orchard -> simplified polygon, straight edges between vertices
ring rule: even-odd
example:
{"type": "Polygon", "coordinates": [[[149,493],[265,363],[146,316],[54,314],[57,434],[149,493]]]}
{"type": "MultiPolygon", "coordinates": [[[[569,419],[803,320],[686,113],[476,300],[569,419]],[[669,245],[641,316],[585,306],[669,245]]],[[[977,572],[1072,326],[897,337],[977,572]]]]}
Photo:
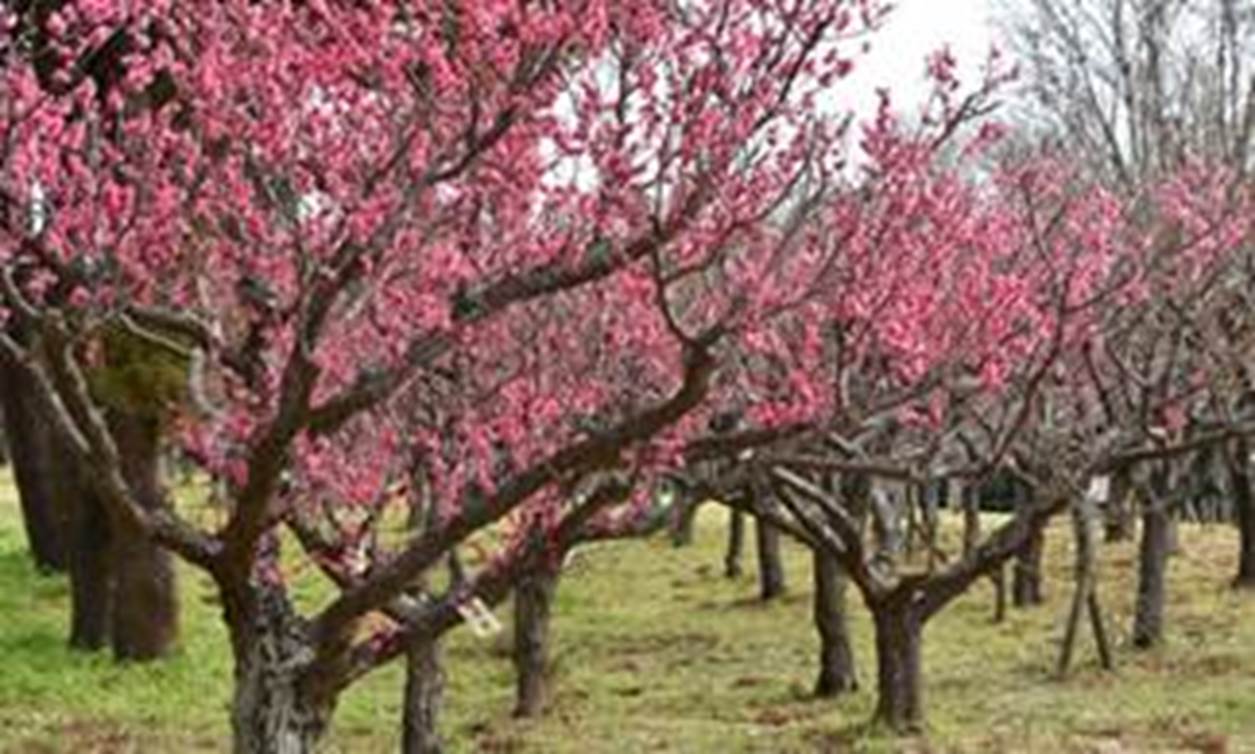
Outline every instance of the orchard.
{"type": "Polygon", "coordinates": [[[892,740],[928,734],[925,628],[977,585],[993,581],[1001,621],[1011,564],[1017,607],[1040,601],[1045,532],[1069,518],[1074,562],[1057,676],[1070,673],[1078,632],[1092,632],[1104,666],[1115,667],[1120,631],[1097,577],[1098,526],[1113,540],[1139,535],[1131,651],[1159,651],[1172,622],[1167,568],[1178,526],[1223,519],[1240,531],[1238,573],[1214,575],[1240,591],[1255,583],[1255,505],[1250,486],[1253,202],[1254,20],[1230,3],[1194,3],[1195,17],[1148,1],[1110,2],[1113,12],[1046,0],[1025,3],[1006,30],[1014,44],[962,66],[950,50],[920,51],[923,93],[881,90],[871,111],[854,105],[861,63],[898,11],[874,0],[432,1],[16,0],[0,3],[0,375],[7,446],[31,559],[44,571],[68,573],[69,644],[159,666],[178,654],[187,573],[209,584],[233,670],[223,751],[294,754],[325,749],[342,695],[388,664],[404,665],[400,746],[411,754],[445,751],[439,716],[451,672],[440,648],[459,632],[494,633],[510,600],[517,716],[540,718],[556,695],[550,626],[562,574],[610,540],[640,540],[667,528],[680,544],[719,507],[731,515],[728,572],[738,572],[747,516],[754,523],[763,599],[785,591],[780,538],[812,558],[820,697],[872,696],[874,728],[892,740]],[[1066,52],[1076,34],[1112,35],[1123,46],[1124,82],[1066,52]],[[856,669],[845,586],[851,583],[871,616],[874,673],[856,669]],[[1210,50],[1165,51],[1214,16],[1219,77],[1182,72],[1210,50]],[[314,606],[292,584],[312,571],[328,586],[314,606]],[[987,513],[1000,485],[1018,490],[1007,513],[987,513]],[[961,512],[961,547],[950,546],[944,507],[961,512]],[[203,506],[186,503],[188,479],[211,493],[203,506]]]}

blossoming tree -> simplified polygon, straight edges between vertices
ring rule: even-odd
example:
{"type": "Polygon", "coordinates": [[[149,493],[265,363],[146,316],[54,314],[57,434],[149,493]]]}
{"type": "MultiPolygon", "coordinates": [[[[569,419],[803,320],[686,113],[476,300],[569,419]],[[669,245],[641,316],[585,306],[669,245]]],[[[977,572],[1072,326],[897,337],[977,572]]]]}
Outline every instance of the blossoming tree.
{"type": "Polygon", "coordinates": [[[238,751],[303,751],[321,736],[340,689],[417,637],[453,621],[470,591],[506,582],[515,559],[498,559],[464,590],[412,607],[406,591],[455,544],[524,505],[563,513],[557,492],[569,479],[599,468],[664,464],[706,401],[725,343],[752,343],[774,272],[758,260],[784,248],[762,221],[788,208],[804,185],[836,169],[838,123],[818,115],[814,96],[848,72],[851,62],[841,40],[876,22],[880,12],[871,2],[526,3],[146,2],[124,4],[84,2],[5,5],[0,168],[4,316],[35,333],[25,343],[3,336],[3,356],[33,377],[42,409],[86,469],[123,537],[152,539],[213,575],[221,595],[237,667],[233,722],[238,751]],[[415,440],[428,451],[437,521],[386,561],[346,578],[342,593],[316,615],[297,616],[284,590],[276,532],[294,509],[328,497],[343,506],[367,505],[415,440]],[[185,361],[190,379],[166,434],[228,486],[229,518],[218,530],[199,527],[167,506],[146,506],[126,473],[93,374],[110,362],[109,340],[119,335],[185,361]],[[397,437],[372,417],[415,389],[441,401],[440,427],[406,428],[420,437],[397,437]],[[78,63],[107,56],[113,63],[105,86],[78,63]],[[383,609],[398,619],[361,636],[363,617],[383,609]],[[512,469],[494,469],[500,445],[509,446],[512,469]]]}

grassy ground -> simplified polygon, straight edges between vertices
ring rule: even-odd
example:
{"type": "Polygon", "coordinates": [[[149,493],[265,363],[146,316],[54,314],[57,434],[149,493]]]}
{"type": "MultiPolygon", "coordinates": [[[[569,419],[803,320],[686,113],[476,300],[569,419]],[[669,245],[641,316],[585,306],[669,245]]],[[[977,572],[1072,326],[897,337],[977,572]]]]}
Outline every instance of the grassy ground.
{"type": "MultiPolygon", "coordinates": [[[[509,719],[513,679],[503,643],[458,632],[449,643],[450,686],[444,727],[453,751],[546,754],[622,754],[642,752],[1101,752],[1105,754],[1158,751],[1255,752],[1255,596],[1232,595],[1223,585],[1234,566],[1235,536],[1226,528],[1182,528],[1182,553],[1171,562],[1168,644],[1159,652],[1137,654],[1123,642],[1129,624],[1135,551],[1131,544],[1105,548],[1101,584],[1119,645],[1119,671],[1111,676],[1095,668],[1091,643],[1082,643],[1076,673],[1065,683],[1050,678],[1066,603],[1070,557],[1065,529],[1051,531],[1046,605],[992,625],[990,588],[983,584],[930,624],[925,641],[926,693],[930,722],[927,738],[896,742],[864,729],[873,702],[867,690],[837,703],[809,700],[815,642],[809,620],[809,561],[798,548],[787,549],[791,594],[776,605],[757,604],[753,579],[727,581],[719,573],[723,515],[713,507],[701,519],[696,546],[676,551],[660,540],[599,546],[579,556],[561,587],[557,609],[556,699],[544,722],[523,724],[509,719]]],[[[225,750],[230,668],[224,637],[206,579],[183,570],[183,638],[176,658],[150,666],[118,666],[107,658],[66,651],[67,584],[63,578],[36,576],[25,554],[11,483],[0,475],[0,752],[212,752],[225,750]]],[[[395,752],[401,675],[391,667],[367,679],[342,700],[327,749],[333,752],[395,752]]],[[[865,687],[873,681],[868,617],[859,607],[853,623],[865,687]]],[[[305,584],[304,599],[320,600],[318,585],[305,584]]]]}

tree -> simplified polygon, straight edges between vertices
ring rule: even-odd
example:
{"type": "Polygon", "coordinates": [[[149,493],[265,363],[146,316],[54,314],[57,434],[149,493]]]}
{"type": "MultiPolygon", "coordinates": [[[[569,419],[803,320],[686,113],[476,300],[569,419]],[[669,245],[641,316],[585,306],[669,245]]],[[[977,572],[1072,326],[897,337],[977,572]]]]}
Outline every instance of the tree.
{"type": "MultiPolygon", "coordinates": [[[[88,474],[38,411],[37,389],[19,367],[0,362],[0,370],[10,373],[3,395],[15,416],[25,418],[9,428],[14,445],[23,446],[14,466],[26,525],[32,533],[32,552],[38,562],[48,562],[50,542],[59,551],[54,563],[69,571],[72,600],[69,643],[72,647],[96,650],[110,643],[118,659],[145,660],[163,656],[173,647],[178,631],[178,595],[170,555],[151,542],[112,536],[109,514],[84,478],[88,474]]],[[[62,1],[38,3],[12,2],[12,16],[6,15],[6,38],[18,41],[7,49],[6,66],[19,59],[33,67],[38,88],[50,96],[64,96],[89,82],[99,103],[119,84],[124,58],[135,44],[125,25],[99,44],[78,49],[60,48],[49,26],[58,23],[62,1]]],[[[109,407],[108,423],[119,432],[126,471],[144,488],[145,505],[156,505],[164,492],[155,474],[162,450],[160,437],[143,438],[145,426],[162,415],[161,368],[152,370],[158,377],[134,379],[136,355],[145,361],[152,351],[126,339],[124,332],[111,332],[104,339],[107,365],[89,372],[90,383],[109,407]]],[[[19,211],[18,218],[34,233],[46,223],[48,206],[43,200],[42,185],[34,183],[26,207],[12,205],[13,196],[2,196],[3,212],[19,211]]],[[[171,97],[167,87],[148,88],[145,93],[146,107],[159,107],[171,97]]],[[[20,321],[7,322],[8,333],[20,343],[34,336],[20,321]]],[[[74,281],[64,280],[47,295],[54,301],[65,297],[74,281]]],[[[13,274],[21,282],[32,268],[20,265],[13,274]]]]}
{"type": "MultiPolygon", "coordinates": [[[[1026,68],[1024,117],[1048,138],[1070,145],[1087,168],[1130,196],[1144,189],[1147,179],[1176,172],[1192,161],[1223,166],[1239,183],[1246,180],[1255,161],[1255,55],[1255,15],[1242,3],[1231,0],[1100,0],[1030,0],[1006,5],[1010,39],[1026,68]]],[[[1227,474],[1240,539],[1237,587],[1255,584],[1255,518],[1249,486],[1248,459],[1230,451],[1227,474]]],[[[1109,506],[1111,536],[1127,535],[1131,520],[1124,496],[1109,506]]],[[[1243,320],[1249,307],[1245,301],[1224,314],[1231,325],[1243,320]]],[[[1235,347],[1233,326],[1212,330],[1230,350],[1235,347]]],[[[1152,539],[1163,526],[1154,503],[1150,509],[1152,539]]],[[[1232,404],[1242,398],[1237,387],[1222,399],[1232,404]]],[[[1142,547],[1142,553],[1153,557],[1159,547],[1142,547]]],[[[1156,573],[1153,563],[1139,567],[1146,574],[1156,573]]],[[[1242,284],[1230,282],[1231,292],[1244,291],[1242,284]]],[[[1159,219],[1145,216],[1142,221],[1154,224],[1159,219]]]]}
{"type": "Polygon", "coordinates": [[[665,466],[680,438],[697,431],[717,367],[733,345],[745,359],[775,350],[758,336],[783,318],[774,308],[795,265],[776,266],[793,239],[765,219],[787,212],[804,187],[836,169],[838,125],[816,114],[813,95],[846,74],[851,62],[837,42],[880,15],[871,2],[620,4],[593,0],[545,5],[419,2],[384,8],[354,3],[188,2],[114,5],[69,1],[47,17],[49,48],[71,59],[87,59],[121,35],[129,39],[115,86],[40,87],[38,64],[20,55],[25,7],[5,11],[1,187],[5,209],[0,254],[5,315],[37,333],[28,344],[0,334],[0,350],[35,381],[40,407],[88,473],[122,542],[152,540],[211,574],[220,592],[235,659],[234,747],[239,752],[309,751],[325,729],[339,692],[364,673],[457,625],[458,607],[475,594],[491,599],[541,556],[528,546],[512,547],[456,591],[414,601],[406,590],[467,536],[523,510],[544,515],[556,537],[592,512],[555,494],[567,478],[604,468],[665,466]],[[376,499],[404,443],[371,418],[411,388],[439,409],[440,426],[409,427],[430,457],[440,522],[361,570],[340,549],[356,531],[342,516],[331,549],[310,553],[338,574],[343,592],[315,616],[297,616],[282,584],[277,528],[324,505],[346,512],[376,499]],[[230,491],[229,521],[220,531],[203,531],[167,503],[147,506],[145,475],[132,474],[88,374],[108,356],[100,337],[111,328],[186,357],[190,403],[172,406],[174,438],[230,491]],[[394,619],[370,637],[357,636],[362,617],[380,610],[394,619]],[[508,445],[516,468],[496,475],[494,443],[508,445]],[[138,107],[157,88],[166,94],[158,107],[138,107]],[[26,220],[36,209],[48,218],[36,229],[26,220]]]}
{"type": "Polygon", "coordinates": [[[22,516],[32,557],[37,568],[48,573],[67,569],[67,553],[59,507],[56,503],[53,482],[56,476],[48,467],[54,458],[53,440],[31,404],[22,401],[24,376],[16,368],[0,361],[0,396],[3,400],[6,442],[12,462],[22,516]]]}
{"type": "MultiPolygon", "coordinates": [[[[1169,458],[1197,447],[1178,438],[1159,443],[1139,425],[1101,414],[1100,399],[1082,362],[1102,327],[1140,311],[1192,299],[1198,286],[1234,261],[1243,215],[1198,184],[1181,191],[1190,174],[1149,190],[1162,217],[1172,217],[1192,230],[1151,242],[1130,213],[1139,206],[1092,185],[1083,188],[1075,173],[1050,160],[1007,167],[1011,172],[992,181],[1008,193],[963,212],[952,212],[957,201],[930,184],[931,168],[892,182],[894,189],[930,197],[914,204],[884,196],[905,229],[872,235],[880,245],[901,255],[916,228],[927,228],[934,238],[961,239],[962,254],[934,266],[952,271],[971,259],[997,260],[997,275],[970,277],[992,287],[1001,284],[1026,295],[999,302],[997,315],[974,308],[972,302],[997,300],[995,295],[958,295],[966,308],[916,320],[938,324],[920,337],[935,337],[948,346],[919,349],[931,359],[918,373],[868,371],[867,366],[843,378],[840,360],[826,383],[860,390],[846,406],[870,406],[862,416],[846,407],[840,424],[810,439],[791,439],[756,459],[788,506],[791,521],[842,564],[872,613],[877,640],[877,718],[894,730],[917,730],[924,722],[920,647],[927,622],[979,578],[993,572],[1034,538],[1053,514],[1078,497],[1091,477],[1140,461],[1169,458]],[[805,472],[823,470],[921,482],[925,473],[982,480],[1005,462],[1036,491],[1029,504],[1019,506],[1012,519],[957,561],[938,570],[908,571],[871,551],[853,520],[850,502],[815,484],[805,472]],[[1015,326],[1006,336],[948,341],[951,326],[967,336],[982,325],[997,327],[1004,317],[1015,326]],[[995,212],[1002,238],[991,238],[982,212],[995,212]],[[966,461],[950,460],[948,446],[965,447],[966,461]],[[993,243],[1001,253],[974,253],[981,243],[993,243]],[[935,200],[952,211],[929,216],[935,200]],[[981,234],[967,235],[962,228],[982,228],[981,234]],[[992,342],[1000,346],[991,352],[979,348],[992,342]],[[900,216],[904,205],[919,215],[900,216]]],[[[928,306],[945,310],[948,288],[934,281],[928,306]]],[[[927,253],[945,255],[945,246],[927,244],[927,253]]],[[[1214,443],[1232,435],[1219,433],[1206,440],[1214,443]]],[[[1223,187],[1224,174],[1206,174],[1223,187]]]]}
{"type": "Polygon", "coordinates": [[[1255,17],[1236,0],[1099,0],[1031,0],[1007,4],[1005,19],[1016,54],[1025,64],[1026,117],[1051,135],[1077,147],[1087,167],[1129,191],[1136,191],[1146,178],[1174,172],[1184,159],[1210,158],[1245,175],[1255,157],[1255,68],[1251,63],[1255,40],[1255,17]]]}

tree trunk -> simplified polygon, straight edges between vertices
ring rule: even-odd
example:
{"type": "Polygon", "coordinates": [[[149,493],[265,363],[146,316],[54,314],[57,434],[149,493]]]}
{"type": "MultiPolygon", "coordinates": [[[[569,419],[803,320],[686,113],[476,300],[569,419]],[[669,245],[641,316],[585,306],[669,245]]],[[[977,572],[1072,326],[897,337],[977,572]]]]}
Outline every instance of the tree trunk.
{"type": "Polygon", "coordinates": [[[785,591],[785,579],[781,553],[780,531],[760,518],[756,522],[756,534],[760,583],[760,596],[762,600],[769,601],[783,595],[785,591]]]}
{"type": "Polygon", "coordinates": [[[542,713],[547,699],[551,636],[550,631],[552,606],[559,578],[558,563],[541,565],[520,579],[515,589],[514,604],[514,635],[513,658],[517,676],[515,717],[537,717],[542,713]]]}
{"type": "Polygon", "coordinates": [[[1042,572],[1044,544],[1044,531],[1036,531],[1017,555],[1013,565],[1012,602],[1017,607],[1025,607],[1042,604],[1043,600],[1042,585],[1042,572]]]}
{"type": "Polygon", "coordinates": [[[832,697],[858,689],[855,659],[847,625],[847,578],[837,559],[817,549],[813,553],[814,585],[814,618],[821,642],[819,674],[815,690],[818,697],[832,697]]]}
{"type": "MultiPolygon", "coordinates": [[[[147,538],[130,532],[113,532],[112,557],[115,582],[112,616],[112,639],[114,654],[118,659],[147,660],[165,656],[172,648],[178,636],[178,595],[173,560],[170,554],[147,538]]],[[[111,412],[110,428],[122,459],[122,472],[140,504],[152,510],[165,505],[165,493],[161,486],[159,428],[156,420],[137,415],[111,412]]]]}
{"type": "Polygon", "coordinates": [[[69,506],[70,518],[67,529],[70,560],[71,624],[69,643],[71,647],[93,651],[104,648],[110,641],[115,586],[110,553],[112,546],[112,531],[103,504],[85,482],[76,475],[67,475],[61,500],[69,506]]]}
{"type": "Polygon", "coordinates": [[[407,653],[406,676],[403,717],[402,754],[441,754],[444,750],[438,731],[438,720],[445,684],[445,678],[438,641],[420,641],[411,646],[407,653]]]}
{"type": "Polygon", "coordinates": [[[741,560],[744,548],[745,530],[745,514],[738,510],[731,510],[730,515],[727,548],[724,561],[725,568],[724,572],[726,577],[732,579],[739,578],[743,572],[741,560]]]}
{"type": "Polygon", "coordinates": [[[263,590],[257,597],[248,625],[233,627],[233,645],[236,653],[235,690],[232,709],[233,754],[314,754],[332,713],[332,701],[320,702],[313,700],[302,682],[302,674],[314,657],[314,652],[304,624],[277,590],[263,590]]]}
{"type": "Polygon", "coordinates": [[[886,601],[872,605],[877,657],[877,702],[874,719],[896,733],[915,733],[921,730],[924,719],[921,672],[922,618],[905,595],[896,595],[886,601]]]}
{"type": "Polygon", "coordinates": [[[1001,623],[1006,619],[1007,605],[1007,581],[1005,564],[999,564],[992,572],[990,576],[994,594],[994,610],[992,619],[994,623],[1001,623]]]}
{"type": "Polygon", "coordinates": [[[57,466],[64,461],[57,458],[53,434],[48,424],[38,412],[32,399],[33,391],[28,378],[20,369],[0,358],[0,396],[5,418],[4,430],[7,438],[24,526],[32,557],[37,568],[44,572],[59,572],[67,569],[68,555],[63,536],[63,524],[56,503],[54,481],[69,470],[57,466]]]}
{"type": "Polygon", "coordinates": [[[1168,513],[1162,499],[1147,500],[1143,515],[1138,568],[1138,584],[1132,641],[1137,648],[1148,648],[1158,643],[1162,637],[1165,596],[1165,575],[1170,546],[1170,522],[1168,513]]]}
{"type": "Polygon", "coordinates": [[[1243,438],[1235,442],[1234,450],[1227,458],[1233,493],[1232,497],[1235,521],[1239,532],[1239,561],[1238,570],[1233,582],[1234,588],[1245,589],[1255,589],[1255,495],[1253,495],[1248,467],[1250,451],[1248,442],[1243,438]]]}

